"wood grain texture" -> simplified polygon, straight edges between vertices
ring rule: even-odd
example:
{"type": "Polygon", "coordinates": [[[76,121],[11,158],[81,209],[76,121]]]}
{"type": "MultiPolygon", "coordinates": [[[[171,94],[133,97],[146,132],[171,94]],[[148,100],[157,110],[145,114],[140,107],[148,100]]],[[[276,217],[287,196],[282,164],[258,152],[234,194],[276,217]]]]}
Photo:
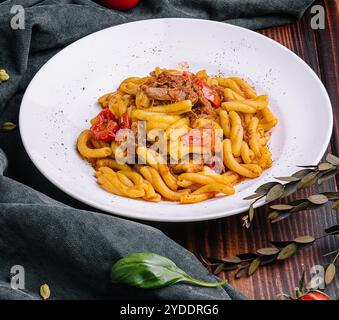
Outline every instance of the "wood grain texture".
{"type": "MultiPolygon", "coordinates": [[[[288,240],[298,236],[308,234],[321,237],[325,228],[338,223],[338,212],[331,211],[329,204],[326,208],[315,211],[302,211],[272,226],[267,220],[268,208],[261,208],[257,210],[255,220],[250,230],[245,230],[241,225],[241,215],[210,221],[191,223],[169,224],[155,223],[153,224],[196,255],[200,253],[209,256],[222,258],[244,252],[254,251],[259,248],[268,246],[270,240],[288,240]]],[[[326,13],[326,30],[313,30],[310,26],[311,13],[308,9],[301,21],[291,25],[261,30],[261,33],[279,42],[293,51],[303,59],[320,76],[330,95],[334,111],[334,129],[332,139],[328,150],[339,156],[339,108],[338,89],[339,85],[338,72],[338,56],[339,52],[338,43],[339,18],[338,1],[327,0],[314,3],[325,6],[326,13]]],[[[253,299],[277,299],[277,294],[281,292],[292,294],[302,272],[302,264],[308,271],[314,264],[326,265],[330,259],[321,255],[339,247],[339,237],[326,237],[312,246],[301,251],[284,262],[262,267],[251,277],[247,277],[236,280],[232,272],[224,273],[231,285],[253,299]]],[[[332,190],[337,190],[337,181],[333,179],[320,186],[314,187],[306,191],[300,191],[288,200],[307,196],[313,193],[332,190]]],[[[339,297],[339,280],[337,276],[335,281],[325,290],[332,297],[339,297]]]]}

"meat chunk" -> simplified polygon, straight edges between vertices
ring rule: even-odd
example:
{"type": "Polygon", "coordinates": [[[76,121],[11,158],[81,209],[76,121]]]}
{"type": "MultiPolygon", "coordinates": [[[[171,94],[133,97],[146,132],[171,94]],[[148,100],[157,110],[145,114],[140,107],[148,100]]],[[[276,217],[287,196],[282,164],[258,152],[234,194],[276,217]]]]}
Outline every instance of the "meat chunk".
{"type": "Polygon", "coordinates": [[[142,88],[148,96],[149,98],[158,100],[179,101],[190,99],[194,105],[198,100],[198,96],[192,86],[192,79],[181,75],[174,75],[166,71],[159,74],[156,78],[152,78],[143,85],[142,88]]]}
{"type": "MultiPolygon", "coordinates": [[[[195,80],[194,76],[172,74],[165,71],[156,76],[154,74],[140,87],[150,99],[161,101],[172,101],[176,102],[188,99],[192,101],[193,107],[192,111],[195,113],[195,117],[204,118],[208,118],[214,120],[217,118],[217,113],[207,98],[203,94],[201,89],[195,80]]],[[[222,88],[214,88],[221,93],[222,88]]],[[[192,114],[187,117],[192,118],[192,114]]]]}
{"type": "Polygon", "coordinates": [[[188,99],[187,93],[180,89],[173,89],[158,87],[144,87],[144,90],[147,95],[150,99],[161,100],[180,101],[188,99]]]}
{"type": "Polygon", "coordinates": [[[163,100],[171,100],[171,98],[168,92],[168,90],[167,88],[155,87],[148,87],[144,85],[142,88],[146,94],[150,99],[163,100]]]}

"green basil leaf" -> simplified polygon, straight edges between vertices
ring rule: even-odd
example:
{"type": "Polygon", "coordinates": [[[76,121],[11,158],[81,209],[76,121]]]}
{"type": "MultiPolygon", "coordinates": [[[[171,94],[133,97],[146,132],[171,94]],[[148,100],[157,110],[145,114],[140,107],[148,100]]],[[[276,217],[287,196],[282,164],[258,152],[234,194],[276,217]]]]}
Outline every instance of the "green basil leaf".
{"type": "Polygon", "coordinates": [[[111,277],[112,282],[121,283],[140,288],[149,289],[163,288],[177,283],[183,281],[201,286],[210,287],[215,287],[226,284],[226,280],[215,283],[209,283],[197,280],[194,279],[178,267],[174,262],[167,258],[150,252],[143,253],[139,253],[131,254],[119,260],[112,266],[111,277]]]}

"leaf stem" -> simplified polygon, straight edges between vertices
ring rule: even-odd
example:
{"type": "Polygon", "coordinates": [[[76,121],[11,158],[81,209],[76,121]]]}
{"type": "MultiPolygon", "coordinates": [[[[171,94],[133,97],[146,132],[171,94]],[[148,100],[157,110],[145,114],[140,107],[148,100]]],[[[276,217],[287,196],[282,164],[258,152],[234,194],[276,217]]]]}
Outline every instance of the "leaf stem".
{"type": "Polygon", "coordinates": [[[325,234],[323,235],[316,238],[315,237],[315,241],[319,240],[323,238],[325,238],[332,235],[333,234],[325,234]]]}
{"type": "Polygon", "coordinates": [[[339,251],[338,251],[332,263],[335,264],[337,259],[339,255],[339,251]]]}
{"type": "Polygon", "coordinates": [[[339,252],[339,249],[335,249],[337,250],[334,250],[325,254],[323,254],[323,257],[325,257],[336,253],[339,252]]]}
{"type": "Polygon", "coordinates": [[[193,284],[200,285],[198,286],[211,287],[216,287],[224,285],[228,282],[227,281],[225,278],[223,281],[214,283],[210,283],[194,279],[190,277],[185,277],[185,280],[193,284]]]}

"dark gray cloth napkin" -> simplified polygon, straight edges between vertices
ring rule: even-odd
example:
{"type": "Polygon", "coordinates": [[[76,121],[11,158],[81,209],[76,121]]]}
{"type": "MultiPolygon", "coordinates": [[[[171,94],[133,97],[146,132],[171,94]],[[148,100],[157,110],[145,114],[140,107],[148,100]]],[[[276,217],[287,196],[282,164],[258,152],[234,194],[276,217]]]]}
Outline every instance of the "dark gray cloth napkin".
{"type": "MultiPolygon", "coordinates": [[[[32,164],[23,148],[18,130],[10,133],[0,133],[0,299],[37,299],[40,285],[46,283],[50,286],[53,299],[212,299],[243,299],[244,297],[228,286],[215,289],[203,288],[182,284],[158,290],[142,290],[109,283],[110,266],[120,258],[130,253],[149,251],[167,256],[186,272],[199,279],[209,281],[216,281],[192,254],[164,235],[161,231],[146,225],[91,211],[85,206],[67,196],[45,179],[32,164]],[[23,265],[25,273],[25,290],[12,289],[9,282],[10,270],[13,265],[23,265]]],[[[115,25],[136,20],[165,17],[184,17],[210,19],[231,23],[254,29],[289,23],[301,17],[313,0],[213,0],[142,0],[138,6],[126,13],[107,9],[89,0],[0,0],[0,68],[5,68],[11,76],[9,81],[0,83],[0,124],[6,121],[18,122],[18,114],[23,92],[34,75],[45,62],[66,45],[92,32],[115,25]],[[10,12],[13,5],[22,5],[25,9],[25,30],[12,30],[9,23],[15,14],[10,12]]]]}

